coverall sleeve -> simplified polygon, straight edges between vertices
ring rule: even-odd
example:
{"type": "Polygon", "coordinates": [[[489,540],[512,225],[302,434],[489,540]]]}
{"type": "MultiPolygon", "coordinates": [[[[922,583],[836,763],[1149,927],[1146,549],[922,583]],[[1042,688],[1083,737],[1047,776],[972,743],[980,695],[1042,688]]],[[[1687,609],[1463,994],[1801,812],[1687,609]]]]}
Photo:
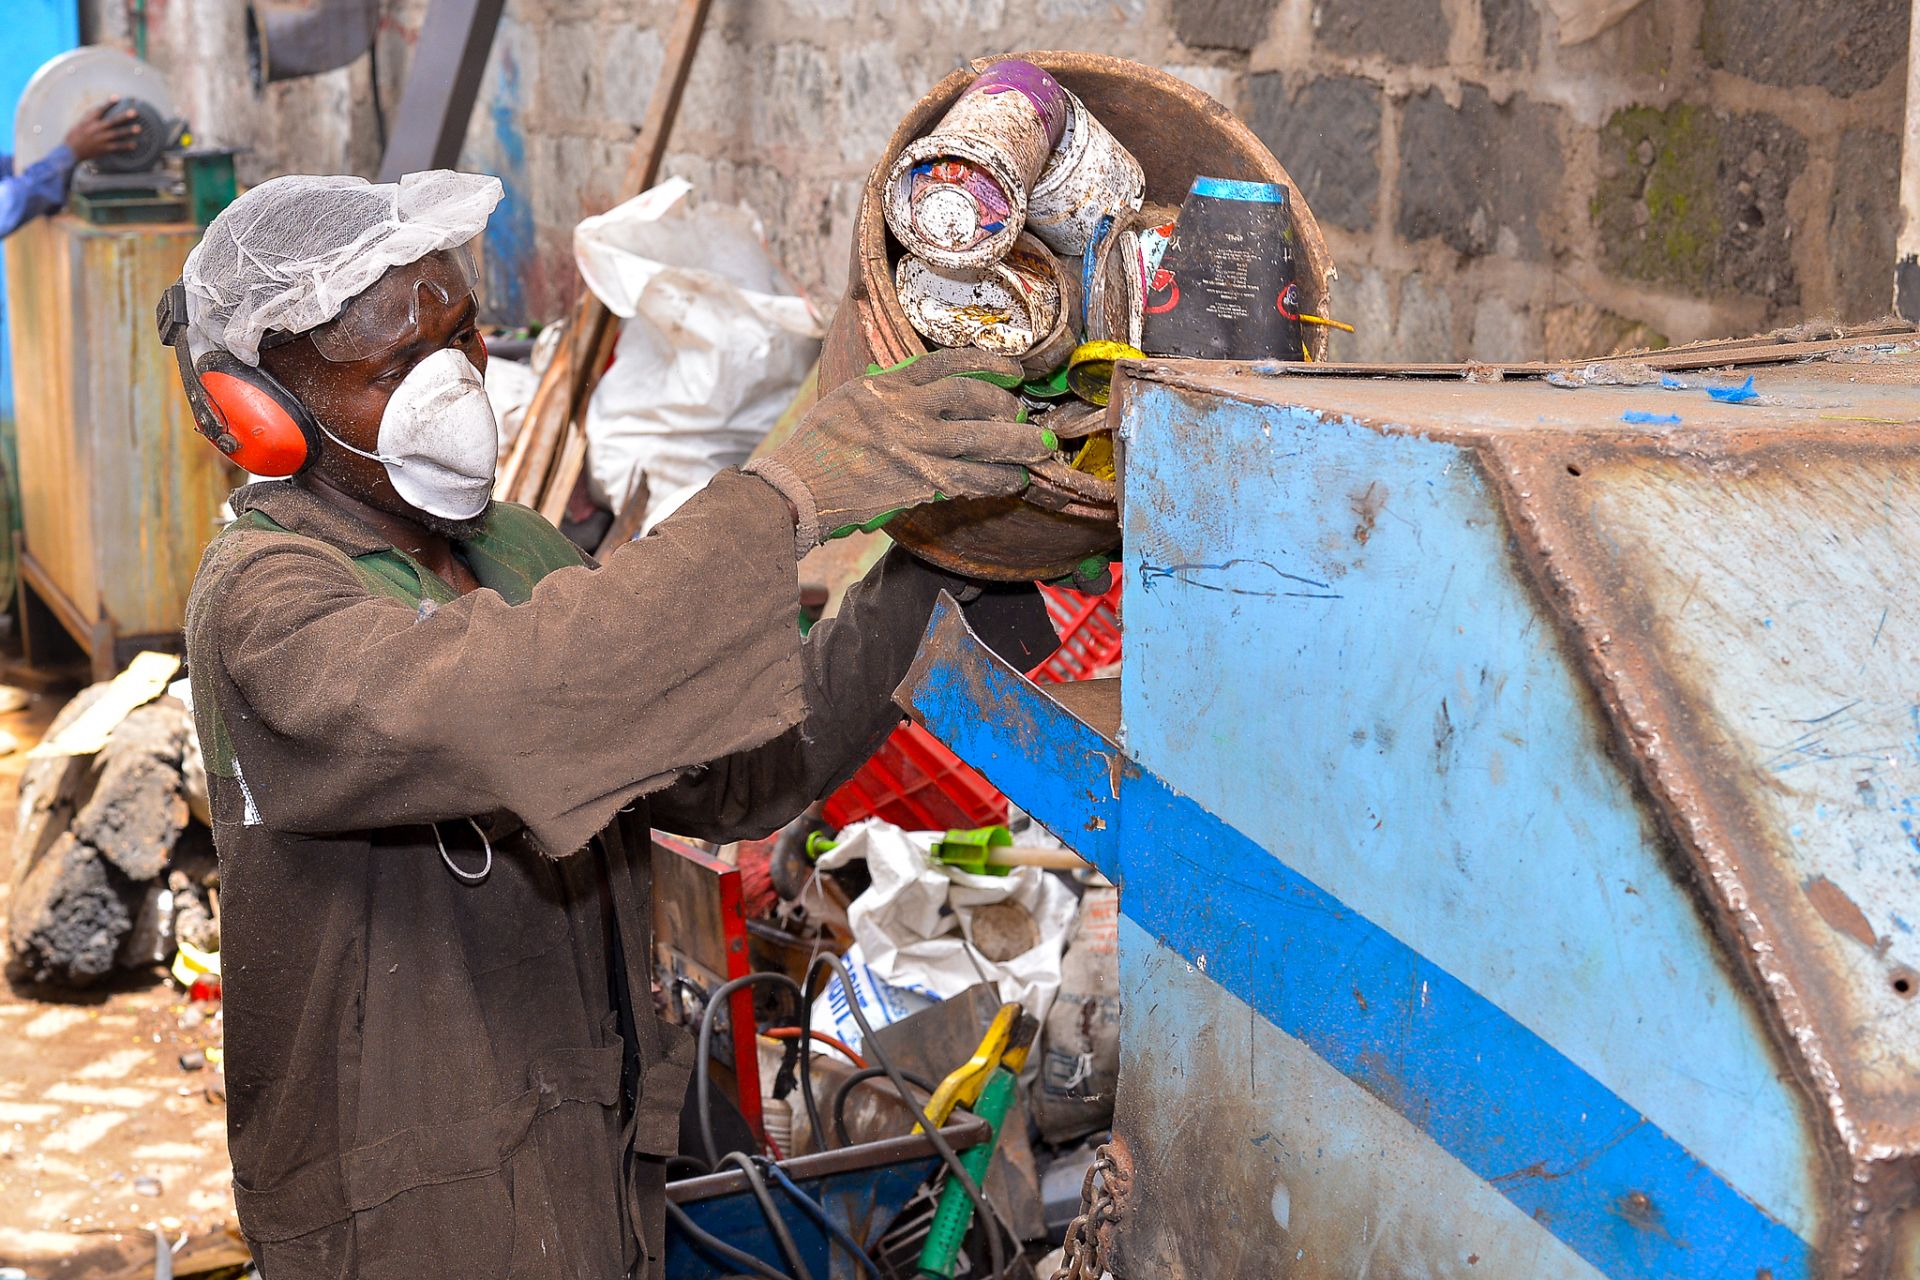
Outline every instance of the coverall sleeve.
{"type": "MultiPolygon", "coordinates": [[[[913,661],[938,594],[944,590],[964,599],[979,585],[930,567],[896,546],[847,595],[838,614],[811,629],[801,653],[807,712],[804,722],[763,746],[689,771],[649,800],[653,826],[678,834],[719,841],[758,837],[774,831],[846,781],[905,718],[891,697],[913,661]]],[[[1028,583],[1013,587],[988,587],[962,607],[982,640],[1022,671],[1033,668],[1059,644],[1038,592],[1028,583]]]]}
{"type": "Polygon", "coordinates": [[[76,160],[66,144],[60,144],[18,176],[14,175],[12,156],[0,156],[0,238],[7,236],[31,219],[58,209],[65,201],[68,183],[76,160]]]}
{"type": "Polygon", "coordinates": [[[267,534],[223,565],[204,566],[188,621],[190,661],[216,667],[213,686],[245,788],[266,826],[300,835],[362,830],[508,811],[520,817],[542,848],[555,855],[576,851],[623,808],[689,766],[746,751],[787,733],[805,718],[807,678],[795,622],[799,607],[790,513],[774,489],[751,477],[724,473],[647,538],[622,546],[600,569],[568,568],[549,573],[521,606],[483,589],[429,611],[366,592],[343,555],[317,543],[267,534]]]}

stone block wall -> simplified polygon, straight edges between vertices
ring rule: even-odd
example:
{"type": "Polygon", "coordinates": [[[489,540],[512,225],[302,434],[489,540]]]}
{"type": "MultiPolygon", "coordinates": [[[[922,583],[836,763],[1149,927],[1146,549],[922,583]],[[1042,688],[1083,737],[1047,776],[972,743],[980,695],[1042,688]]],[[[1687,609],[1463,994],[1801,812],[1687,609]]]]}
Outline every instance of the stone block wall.
{"type": "MultiPolygon", "coordinates": [[[[919,95],[965,57],[1016,48],[1083,48],[1128,56],[1181,74],[1243,115],[1294,174],[1326,230],[1339,269],[1334,310],[1361,330],[1335,342],[1336,357],[1391,360],[1572,356],[1823,319],[1869,319],[1890,309],[1908,17],[1901,0],[1311,0],[716,0],[667,165],[712,198],[744,201],[762,217],[778,257],[825,312],[843,289],[859,185],[896,121],[919,95]],[[1595,14],[1626,9],[1609,27],[1588,36],[1595,14]]],[[[660,71],[671,0],[509,0],[461,161],[502,176],[510,193],[487,236],[491,307],[498,319],[524,322],[558,314],[579,287],[569,259],[572,223],[615,199],[629,141],[660,71]]],[[[239,5],[152,0],[149,39],[204,138],[248,146],[244,177],[296,170],[373,171],[379,154],[368,63],[254,96],[245,83],[239,5]]],[[[387,0],[377,67],[387,115],[394,113],[427,0],[387,0]]],[[[128,5],[88,0],[96,38],[128,43],[128,5]]]]}

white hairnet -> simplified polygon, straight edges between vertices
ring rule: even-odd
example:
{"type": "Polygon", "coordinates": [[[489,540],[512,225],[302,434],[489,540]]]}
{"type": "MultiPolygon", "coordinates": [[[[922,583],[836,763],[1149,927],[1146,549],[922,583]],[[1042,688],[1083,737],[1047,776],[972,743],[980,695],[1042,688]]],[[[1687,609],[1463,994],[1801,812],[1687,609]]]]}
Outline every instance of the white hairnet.
{"type": "Polygon", "coordinates": [[[439,169],[407,175],[396,184],[373,184],[360,177],[291,175],[273,179],[251,189],[216,217],[187,259],[182,275],[188,298],[190,350],[197,356],[215,347],[250,365],[257,365],[260,340],[269,331],[302,333],[335,318],[349,301],[378,281],[388,269],[467,242],[480,232],[504,193],[498,178],[439,169]]]}

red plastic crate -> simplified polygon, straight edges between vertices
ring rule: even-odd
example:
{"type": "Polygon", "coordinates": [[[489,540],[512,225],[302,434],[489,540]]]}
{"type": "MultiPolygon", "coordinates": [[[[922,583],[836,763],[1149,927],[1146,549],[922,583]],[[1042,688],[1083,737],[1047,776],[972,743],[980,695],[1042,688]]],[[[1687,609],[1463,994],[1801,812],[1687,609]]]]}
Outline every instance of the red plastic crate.
{"type": "Polygon", "coordinates": [[[1121,581],[1117,577],[1110,589],[1100,596],[1043,585],[1039,588],[1056,630],[1063,638],[1059,649],[1028,674],[1038,683],[1063,683],[1087,678],[1095,671],[1119,659],[1122,647],[1120,620],[1121,581]]]}
{"type": "MultiPolygon", "coordinates": [[[[908,830],[942,830],[1004,824],[1008,811],[1007,799],[923,728],[909,722],[896,730],[851,780],[825,801],[824,817],[837,828],[875,816],[908,830]]],[[[1108,592],[1099,596],[1040,586],[1050,617],[1063,640],[1059,649],[1029,674],[1038,683],[1059,683],[1081,679],[1118,659],[1122,648],[1119,620],[1120,585],[1118,580],[1108,592]]]]}
{"type": "Polygon", "coordinates": [[[1003,824],[1007,817],[1007,800],[995,788],[919,725],[907,722],[893,733],[851,779],[825,802],[824,817],[837,828],[875,816],[908,830],[943,830],[1003,824]]]}

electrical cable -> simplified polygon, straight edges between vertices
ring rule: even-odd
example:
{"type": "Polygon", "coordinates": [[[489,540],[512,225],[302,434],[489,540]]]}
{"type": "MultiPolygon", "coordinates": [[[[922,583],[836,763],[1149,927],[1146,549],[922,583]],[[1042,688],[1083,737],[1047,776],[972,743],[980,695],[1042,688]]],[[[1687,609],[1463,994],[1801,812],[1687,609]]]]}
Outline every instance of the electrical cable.
{"type": "Polygon", "coordinates": [[[855,1238],[833,1220],[823,1205],[798,1186],[786,1173],[777,1162],[767,1161],[766,1171],[776,1183],[822,1225],[828,1233],[860,1263],[875,1280],[887,1280],[879,1267],[855,1238]]]}
{"type": "Polygon", "coordinates": [[[752,1159],[745,1154],[737,1151],[728,1154],[720,1163],[739,1168],[747,1177],[753,1196],[759,1203],[775,1241],[797,1280],[814,1280],[789,1229],[773,1198],[765,1180],[752,1159]]]}
{"type": "MultiPolygon", "coordinates": [[[[871,1054],[886,1074],[909,1111],[921,1117],[924,1134],[972,1203],[986,1236],[991,1256],[991,1280],[1002,1280],[1007,1264],[1005,1245],[1001,1237],[1002,1230],[1012,1239],[1012,1234],[964,1166],[952,1146],[910,1092],[908,1082],[874,1041],[872,1027],[860,1007],[851,977],[839,957],[824,951],[809,966],[802,992],[804,1006],[810,1008],[815,978],[823,966],[832,969],[847,993],[849,1009],[862,1034],[862,1047],[871,1054]]],[[[810,1078],[803,1072],[803,1092],[808,1092],[810,1078]]],[[[810,1091],[807,1100],[810,1116],[814,1113],[810,1091]]]]}
{"type": "MultiPolygon", "coordinates": [[[[834,1132],[839,1146],[844,1147],[853,1145],[845,1124],[845,1107],[854,1087],[868,1079],[886,1075],[884,1068],[870,1066],[857,1071],[848,1076],[838,1085],[829,1102],[828,1110],[833,1120],[834,1132]]],[[[937,1088],[916,1074],[902,1071],[902,1075],[912,1084],[931,1096],[937,1088]]]]}
{"type": "MultiPolygon", "coordinates": [[[[715,990],[702,1012],[699,1030],[695,1076],[696,1098],[703,1149],[710,1166],[717,1167],[720,1157],[714,1137],[710,1106],[711,1035],[715,1011],[723,1006],[733,993],[754,983],[768,983],[790,991],[796,1002],[796,1021],[805,1021],[805,1011],[809,1007],[801,987],[785,974],[772,972],[755,972],[728,981],[715,990]]],[[[817,1110],[809,1093],[805,1098],[809,1122],[817,1133],[822,1132],[817,1110]]],[[[803,1068],[812,1055],[802,1053],[803,1068]]]]}
{"type": "MultiPolygon", "coordinates": [[[[809,1029],[804,1033],[813,1041],[824,1044],[842,1054],[858,1069],[866,1069],[869,1065],[865,1059],[843,1041],[825,1032],[809,1029]]],[[[787,1041],[799,1038],[803,1033],[801,1028],[797,1026],[767,1028],[760,1034],[777,1041],[787,1041]]]]}
{"type": "Polygon", "coordinates": [[[773,1267],[762,1260],[737,1248],[700,1228],[680,1205],[670,1199],[666,1201],[667,1212],[674,1224],[695,1246],[727,1260],[735,1266],[766,1280],[795,1280],[792,1276],[773,1267]]]}
{"type": "Polygon", "coordinates": [[[683,1166],[691,1170],[690,1176],[695,1177],[706,1176],[712,1172],[711,1167],[697,1157],[681,1153],[677,1153],[666,1157],[665,1163],[669,1181],[675,1181],[674,1172],[676,1167],[683,1166]]]}

